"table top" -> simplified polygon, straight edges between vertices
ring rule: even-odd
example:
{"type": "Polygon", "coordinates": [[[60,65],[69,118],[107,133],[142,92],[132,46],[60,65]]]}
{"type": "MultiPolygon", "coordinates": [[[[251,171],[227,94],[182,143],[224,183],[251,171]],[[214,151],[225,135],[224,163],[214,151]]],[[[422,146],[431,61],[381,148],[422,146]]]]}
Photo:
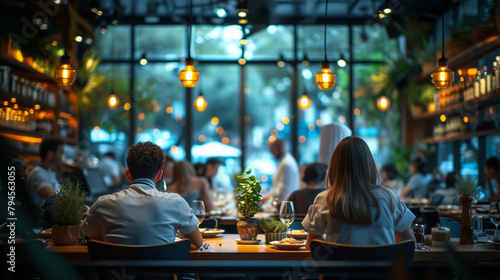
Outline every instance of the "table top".
{"type": "MultiPolygon", "coordinates": [[[[203,239],[212,247],[209,251],[200,252],[196,251],[191,251],[189,260],[312,260],[310,252],[303,247],[297,250],[284,250],[275,248],[273,245],[266,245],[264,235],[259,235],[260,243],[256,245],[249,245],[237,244],[235,240],[240,237],[235,234],[222,234],[215,237],[203,239]]],[[[458,244],[458,240],[452,240],[452,244],[462,259],[469,262],[488,261],[500,262],[500,250],[486,243],[476,243],[468,245],[458,244]]],[[[86,245],[56,246],[49,240],[49,250],[61,254],[66,258],[73,261],[84,261],[88,260],[88,250],[86,245]]],[[[432,250],[427,251],[415,250],[414,262],[433,262],[446,260],[446,251],[445,247],[434,247],[430,245],[425,245],[432,250]]]]}

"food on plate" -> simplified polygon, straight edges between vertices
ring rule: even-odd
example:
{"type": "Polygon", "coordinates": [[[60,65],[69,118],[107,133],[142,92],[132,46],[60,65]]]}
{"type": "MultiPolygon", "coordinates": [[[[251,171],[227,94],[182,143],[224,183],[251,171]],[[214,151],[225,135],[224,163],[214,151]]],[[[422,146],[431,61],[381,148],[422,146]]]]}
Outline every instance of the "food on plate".
{"type": "Polygon", "coordinates": [[[205,228],[201,228],[198,230],[202,233],[206,232],[208,230],[205,228]]]}
{"type": "Polygon", "coordinates": [[[219,229],[213,228],[215,229],[210,229],[210,231],[219,231],[219,229]]]}
{"type": "Polygon", "coordinates": [[[294,234],[306,234],[307,232],[303,229],[299,230],[292,230],[291,233],[294,234]]]}
{"type": "Polygon", "coordinates": [[[42,233],[45,234],[51,234],[52,230],[52,228],[48,228],[50,229],[43,230],[42,233]]]}
{"type": "Polygon", "coordinates": [[[282,244],[289,244],[294,245],[299,244],[301,245],[306,243],[306,241],[304,240],[297,240],[293,238],[286,238],[282,239],[279,243],[282,244]]]}

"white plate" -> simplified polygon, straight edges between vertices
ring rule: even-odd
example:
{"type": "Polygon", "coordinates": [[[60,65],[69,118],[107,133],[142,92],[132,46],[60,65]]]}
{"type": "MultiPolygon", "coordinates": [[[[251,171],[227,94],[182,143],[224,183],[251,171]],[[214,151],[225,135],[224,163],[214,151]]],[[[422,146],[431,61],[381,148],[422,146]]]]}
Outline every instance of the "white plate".
{"type": "Polygon", "coordinates": [[[201,232],[202,236],[205,237],[210,237],[215,236],[217,235],[225,232],[225,230],[219,229],[216,231],[215,231],[211,229],[206,229],[205,231],[201,232]]]}
{"type": "Polygon", "coordinates": [[[305,247],[305,243],[303,244],[280,244],[280,242],[278,241],[271,241],[270,244],[275,246],[276,248],[281,249],[290,249],[295,250],[299,249],[303,247],[305,247]]]}
{"type": "Polygon", "coordinates": [[[477,241],[479,242],[488,244],[493,246],[498,249],[500,249],[500,242],[493,242],[492,240],[489,240],[485,241],[477,241]]]}
{"type": "Polygon", "coordinates": [[[247,244],[245,245],[253,244],[257,244],[261,241],[260,239],[254,240],[246,240],[236,239],[236,243],[241,244],[247,244]]]}

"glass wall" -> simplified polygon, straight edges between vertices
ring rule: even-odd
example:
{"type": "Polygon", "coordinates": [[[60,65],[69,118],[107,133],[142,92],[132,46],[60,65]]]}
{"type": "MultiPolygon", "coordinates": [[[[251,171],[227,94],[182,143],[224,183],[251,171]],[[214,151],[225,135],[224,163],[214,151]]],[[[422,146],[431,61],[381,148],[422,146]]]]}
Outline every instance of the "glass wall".
{"type": "Polygon", "coordinates": [[[127,140],[131,131],[135,131],[135,141],[154,141],[178,160],[186,159],[186,149],[191,149],[192,162],[204,161],[210,156],[218,156],[225,161],[226,173],[231,176],[246,167],[253,167],[261,179],[268,185],[276,167],[276,162],[268,150],[267,143],[275,137],[284,137],[290,152],[295,144],[298,148],[297,159],[301,165],[317,161],[319,148],[319,136],[322,126],[334,122],[349,124],[350,116],[354,115],[354,134],[360,135],[369,142],[378,164],[384,164],[389,158],[388,147],[399,140],[399,113],[397,104],[398,92],[391,93],[395,101],[389,111],[382,113],[376,109],[376,97],[378,93],[373,88],[373,81],[381,75],[383,63],[387,53],[397,53],[396,41],[388,38],[384,28],[353,26],[353,33],[355,45],[353,59],[349,58],[349,26],[327,26],[327,51],[332,70],[337,76],[336,86],[330,91],[319,91],[315,82],[315,76],[324,57],[324,26],[269,26],[261,29],[245,30],[247,42],[243,47],[240,41],[244,34],[241,26],[220,26],[194,25],[191,50],[200,74],[200,82],[191,92],[191,103],[201,92],[208,103],[206,110],[200,113],[191,107],[192,122],[188,124],[185,100],[186,91],[178,80],[178,74],[184,67],[182,61],[187,55],[187,27],[172,25],[110,26],[107,35],[100,35],[96,48],[103,61],[96,72],[101,75],[100,82],[93,91],[104,103],[110,91],[109,81],[115,81],[115,93],[119,96],[120,106],[115,110],[82,108],[88,114],[82,128],[90,131],[99,126],[100,132],[117,130],[127,140]],[[297,75],[297,96],[307,93],[313,104],[306,110],[297,110],[298,115],[291,115],[297,104],[297,100],[292,100],[294,70],[297,75]],[[214,143],[227,149],[227,155],[205,154],[206,149],[199,148],[214,143]],[[241,70],[244,74],[245,117],[240,119],[240,98],[241,70]],[[131,130],[128,116],[132,104],[129,99],[131,90],[135,98],[134,117],[136,126],[131,130]],[[355,112],[349,112],[350,86],[354,87],[355,112]],[[102,128],[99,120],[112,118],[113,128],[102,128]],[[349,63],[343,68],[336,63],[342,54],[349,63]],[[248,64],[241,66],[237,62],[243,51],[248,64]],[[241,150],[244,144],[246,163],[240,167],[241,150]],[[138,64],[144,53],[150,62],[145,65],[138,64]],[[287,64],[281,67],[277,65],[282,54],[287,64]],[[187,148],[186,135],[191,135],[192,146],[187,148]],[[240,124],[244,124],[244,140],[240,134],[240,124]],[[301,63],[305,53],[311,63],[301,63]],[[292,138],[293,126],[297,128],[298,134],[292,138]],[[298,58],[295,71],[293,65],[294,57],[298,58]],[[131,59],[133,54],[133,61],[128,64],[122,61],[131,59]],[[351,67],[354,75],[350,76],[351,67]]]}

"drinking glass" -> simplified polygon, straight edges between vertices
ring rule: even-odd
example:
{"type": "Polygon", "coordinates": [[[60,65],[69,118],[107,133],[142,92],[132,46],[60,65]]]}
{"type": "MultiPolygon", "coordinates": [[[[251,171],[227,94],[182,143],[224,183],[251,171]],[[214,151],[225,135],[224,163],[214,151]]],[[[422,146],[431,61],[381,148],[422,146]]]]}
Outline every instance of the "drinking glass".
{"type": "Polygon", "coordinates": [[[287,225],[287,232],[289,231],[289,227],[295,219],[295,215],[294,206],[292,201],[283,201],[281,202],[280,211],[280,221],[287,225]]]}
{"type": "Polygon", "coordinates": [[[478,215],[474,215],[473,217],[472,215],[473,231],[474,239],[477,240],[478,238],[483,236],[483,225],[482,221],[483,217],[478,215]]]}
{"type": "Polygon", "coordinates": [[[192,200],[191,207],[192,212],[198,219],[198,226],[204,221],[205,217],[205,209],[204,202],[201,200],[194,200],[193,202],[192,200]]]}
{"type": "Polygon", "coordinates": [[[421,224],[412,223],[411,226],[413,233],[414,234],[416,243],[416,247],[420,249],[420,248],[425,242],[425,233],[424,235],[425,226],[421,224]]]}
{"type": "Polygon", "coordinates": [[[491,202],[490,205],[489,214],[488,214],[491,221],[495,226],[496,228],[495,233],[493,239],[495,242],[499,241],[500,237],[500,233],[498,229],[499,224],[500,226],[500,221],[499,202],[491,202]]]}

